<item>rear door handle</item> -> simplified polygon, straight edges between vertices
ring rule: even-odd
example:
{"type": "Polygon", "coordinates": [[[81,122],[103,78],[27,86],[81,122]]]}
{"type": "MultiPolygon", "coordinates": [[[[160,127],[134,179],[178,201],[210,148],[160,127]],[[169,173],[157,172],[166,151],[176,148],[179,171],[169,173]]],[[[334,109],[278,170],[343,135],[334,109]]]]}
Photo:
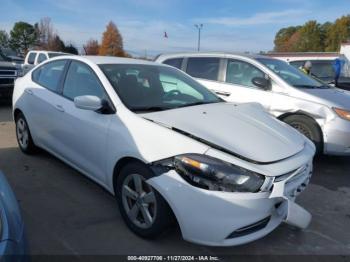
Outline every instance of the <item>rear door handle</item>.
{"type": "Polygon", "coordinates": [[[65,112],[64,108],[60,105],[56,105],[55,107],[58,111],[63,112],[65,112]]]}
{"type": "Polygon", "coordinates": [[[25,89],[25,92],[30,95],[33,95],[33,91],[29,89],[25,89]]]}
{"type": "Polygon", "coordinates": [[[226,96],[230,96],[232,94],[228,92],[216,91],[214,92],[218,95],[226,96]]]}

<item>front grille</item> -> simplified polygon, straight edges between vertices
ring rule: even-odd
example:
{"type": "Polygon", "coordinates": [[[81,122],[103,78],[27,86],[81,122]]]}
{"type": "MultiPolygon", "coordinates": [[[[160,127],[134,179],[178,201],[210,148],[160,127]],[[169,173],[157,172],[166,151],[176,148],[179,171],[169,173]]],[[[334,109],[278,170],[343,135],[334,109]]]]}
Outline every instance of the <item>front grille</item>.
{"type": "Polygon", "coordinates": [[[0,77],[8,77],[10,76],[15,77],[17,75],[17,71],[14,69],[8,69],[0,68],[0,77]]]}
{"type": "Polygon", "coordinates": [[[238,237],[241,237],[258,231],[266,227],[266,226],[270,220],[271,216],[270,216],[263,219],[252,224],[241,228],[236,230],[229,235],[226,239],[230,239],[238,237]]]}

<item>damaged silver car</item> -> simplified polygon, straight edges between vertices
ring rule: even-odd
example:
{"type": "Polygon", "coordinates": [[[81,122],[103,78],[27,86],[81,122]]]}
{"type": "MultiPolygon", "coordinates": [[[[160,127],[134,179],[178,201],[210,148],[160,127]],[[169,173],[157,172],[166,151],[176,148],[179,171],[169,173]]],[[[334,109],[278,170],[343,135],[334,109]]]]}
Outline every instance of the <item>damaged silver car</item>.
{"type": "Polygon", "coordinates": [[[295,128],[315,143],[318,153],[337,155],[350,155],[350,92],[332,87],[325,83],[312,78],[306,75],[299,70],[283,61],[259,55],[220,53],[184,53],[178,54],[160,55],[155,61],[173,66],[188,73],[225,100],[238,103],[253,102],[259,102],[266,110],[279,119],[295,128]]]}

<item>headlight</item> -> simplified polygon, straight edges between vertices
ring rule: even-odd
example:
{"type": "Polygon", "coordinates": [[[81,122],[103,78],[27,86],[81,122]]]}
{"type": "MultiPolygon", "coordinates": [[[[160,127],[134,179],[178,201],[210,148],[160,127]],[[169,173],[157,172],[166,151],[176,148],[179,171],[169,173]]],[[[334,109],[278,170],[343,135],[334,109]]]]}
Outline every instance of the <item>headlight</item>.
{"type": "Polygon", "coordinates": [[[176,170],[186,181],[195,186],[209,190],[217,191],[236,192],[258,192],[264,182],[264,176],[235,165],[226,162],[206,155],[194,154],[185,154],[167,160],[160,164],[165,165],[176,170]]]}
{"type": "Polygon", "coordinates": [[[350,122],[350,111],[345,110],[337,108],[333,108],[333,109],[339,117],[344,118],[342,119],[349,120],[350,122]]]}

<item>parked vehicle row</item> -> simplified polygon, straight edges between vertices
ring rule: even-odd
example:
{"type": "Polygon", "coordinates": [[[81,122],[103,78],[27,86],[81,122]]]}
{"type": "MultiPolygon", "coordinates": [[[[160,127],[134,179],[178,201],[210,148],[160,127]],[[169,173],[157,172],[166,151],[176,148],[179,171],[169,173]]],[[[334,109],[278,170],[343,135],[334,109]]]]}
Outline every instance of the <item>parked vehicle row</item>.
{"type": "Polygon", "coordinates": [[[208,88],[227,101],[239,103],[254,102],[260,103],[266,111],[295,128],[314,142],[318,153],[337,155],[350,155],[350,93],[344,90],[334,88],[324,83],[306,75],[296,68],[283,61],[259,55],[244,55],[225,53],[179,53],[159,56],[155,61],[176,67],[186,72],[208,88]]]}
{"type": "MultiPolygon", "coordinates": [[[[295,203],[295,198],[306,188],[312,174],[312,161],[315,151],[315,145],[299,132],[272,116],[258,103],[228,103],[183,72],[167,65],[139,60],[105,57],[60,56],[43,62],[23,77],[16,80],[13,98],[13,115],[16,125],[16,133],[19,146],[24,153],[34,153],[38,147],[43,148],[98,183],[116,196],[120,211],[128,227],[139,236],[151,238],[156,237],[177,220],[184,239],[192,242],[217,246],[228,246],[246,243],[265,236],[283,222],[306,229],[312,217],[304,208],[295,203]]],[[[224,75],[222,65],[232,62],[213,57],[191,66],[192,61],[182,59],[181,63],[204,77],[198,67],[205,68],[214,84],[216,74],[224,75]],[[216,72],[215,64],[221,65],[216,72]]],[[[245,81],[255,79],[254,83],[267,89],[268,80],[257,70],[251,70],[245,81]]],[[[242,66],[249,70],[249,64],[235,60],[230,67],[238,69],[242,66]]],[[[232,81],[238,81],[239,74],[228,75],[232,81]]],[[[248,101],[253,92],[242,96],[248,101]]],[[[228,92],[223,90],[214,88],[218,92],[228,92]]]]}

